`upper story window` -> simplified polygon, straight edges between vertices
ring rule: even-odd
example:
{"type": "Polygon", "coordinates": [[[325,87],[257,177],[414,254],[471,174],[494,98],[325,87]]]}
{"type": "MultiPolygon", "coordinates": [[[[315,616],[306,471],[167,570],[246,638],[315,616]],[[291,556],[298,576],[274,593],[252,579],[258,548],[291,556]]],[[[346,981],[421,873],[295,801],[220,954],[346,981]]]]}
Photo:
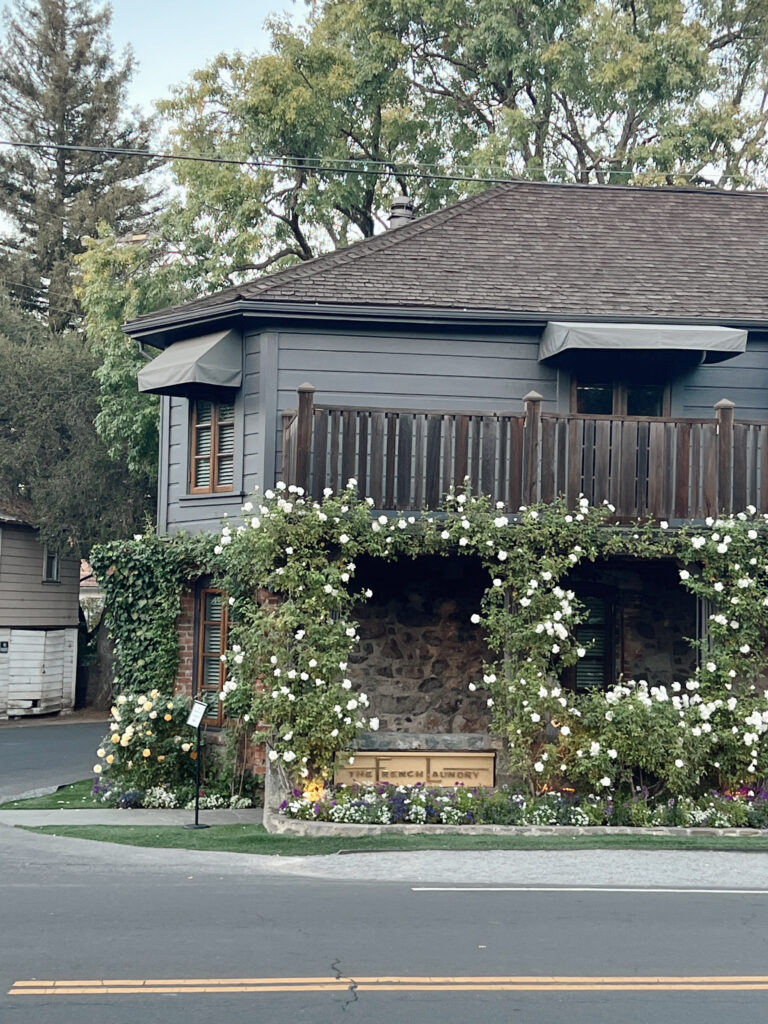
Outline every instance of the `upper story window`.
{"type": "Polygon", "coordinates": [[[579,379],[574,380],[571,406],[573,412],[591,415],[637,416],[660,417],[669,415],[670,405],[669,385],[661,383],[644,383],[628,384],[610,381],[601,381],[587,378],[579,379]]]}
{"type": "Polygon", "coordinates": [[[191,402],[190,473],[190,493],[211,493],[233,491],[234,484],[235,417],[234,403],[203,399],[196,399],[191,402]]]}
{"type": "Polygon", "coordinates": [[[60,582],[60,565],[58,552],[50,548],[46,545],[44,548],[43,571],[43,582],[60,582]]]}

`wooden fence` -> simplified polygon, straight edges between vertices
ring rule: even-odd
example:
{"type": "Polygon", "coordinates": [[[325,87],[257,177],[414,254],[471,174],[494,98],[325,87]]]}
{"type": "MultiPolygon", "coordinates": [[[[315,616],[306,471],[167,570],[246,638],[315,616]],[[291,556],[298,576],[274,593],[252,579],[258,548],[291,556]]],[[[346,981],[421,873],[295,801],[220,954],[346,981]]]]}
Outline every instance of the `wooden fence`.
{"type": "Polygon", "coordinates": [[[683,419],[541,413],[541,396],[533,392],[525,397],[521,414],[454,411],[356,408],[315,404],[312,385],[302,385],[298,392],[298,411],[283,414],[283,480],[300,486],[317,499],[326,486],[336,491],[354,476],[361,494],[372,497],[376,509],[404,511],[438,507],[446,490],[467,480],[475,492],[481,491],[512,508],[563,495],[572,506],[583,493],[592,503],[611,502],[619,519],[650,515],[658,519],[702,518],[721,512],[740,511],[750,504],[768,512],[768,423],[734,421],[734,403],[724,399],[716,403],[712,419],[683,419]]]}

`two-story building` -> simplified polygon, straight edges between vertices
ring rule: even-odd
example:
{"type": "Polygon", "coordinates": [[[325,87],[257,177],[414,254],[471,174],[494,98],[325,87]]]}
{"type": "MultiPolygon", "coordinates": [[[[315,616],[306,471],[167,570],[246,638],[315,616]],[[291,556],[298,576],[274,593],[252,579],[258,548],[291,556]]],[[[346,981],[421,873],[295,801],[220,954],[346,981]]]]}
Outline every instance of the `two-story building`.
{"type": "MultiPolygon", "coordinates": [[[[245,497],[282,479],[304,485],[314,496],[353,477],[374,501],[374,514],[435,507],[449,486],[468,481],[510,508],[558,496],[612,502],[621,521],[646,516],[672,523],[753,506],[768,512],[768,194],[689,189],[576,186],[521,182],[494,188],[443,211],[409,220],[407,207],[389,232],[308,262],[133,321],[124,328],[135,340],[164,350],[139,373],[139,388],[162,395],[158,525],[161,532],[216,530],[224,513],[236,516],[245,497]]],[[[429,563],[365,567],[376,595],[361,614],[361,644],[355,667],[386,733],[483,734],[484,703],[466,690],[483,657],[483,642],[469,622],[485,583],[467,561],[435,558],[429,563]]],[[[575,686],[601,685],[623,676],[662,682],[685,677],[696,661],[688,642],[704,629],[703,616],[670,563],[617,563],[592,565],[571,582],[590,610],[590,652],[576,672],[575,686]]],[[[218,655],[225,642],[225,607],[203,579],[191,587],[180,627],[189,640],[178,686],[196,694],[217,690],[223,680],[218,655]]]]}

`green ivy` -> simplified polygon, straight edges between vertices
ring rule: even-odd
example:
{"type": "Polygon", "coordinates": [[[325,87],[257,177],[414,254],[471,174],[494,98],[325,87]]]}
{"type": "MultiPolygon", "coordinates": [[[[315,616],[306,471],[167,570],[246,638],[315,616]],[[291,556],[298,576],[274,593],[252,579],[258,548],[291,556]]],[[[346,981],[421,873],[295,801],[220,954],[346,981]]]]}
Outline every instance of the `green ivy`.
{"type": "Polygon", "coordinates": [[[116,669],[114,683],[115,693],[144,691],[156,689],[166,696],[172,695],[179,662],[177,622],[180,613],[182,592],[191,580],[211,566],[213,541],[207,535],[192,537],[182,534],[169,538],[149,532],[132,540],[119,541],[94,547],[90,561],[105,594],[105,613],[115,648],[116,669]]]}

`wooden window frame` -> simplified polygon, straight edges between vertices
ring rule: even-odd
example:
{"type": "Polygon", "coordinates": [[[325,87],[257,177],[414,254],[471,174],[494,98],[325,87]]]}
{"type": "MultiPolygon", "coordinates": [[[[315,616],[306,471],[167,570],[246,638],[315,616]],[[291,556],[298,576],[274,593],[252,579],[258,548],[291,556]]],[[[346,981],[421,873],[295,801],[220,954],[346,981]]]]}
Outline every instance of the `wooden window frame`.
{"type": "Polygon", "coordinates": [[[228,604],[225,592],[218,588],[207,586],[196,590],[197,613],[196,618],[196,660],[194,685],[195,696],[202,698],[205,694],[214,692],[204,686],[206,661],[216,659],[218,663],[219,682],[217,692],[217,707],[209,710],[216,713],[204,715],[203,725],[218,727],[224,726],[225,717],[223,703],[218,696],[227,677],[227,665],[220,659],[227,649],[229,623],[228,618],[228,604]],[[220,626],[220,650],[215,654],[205,651],[205,626],[215,623],[220,626]],[[207,595],[219,595],[221,599],[221,617],[218,621],[205,618],[207,595]]]}
{"type": "Polygon", "coordinates": [[[237,445],[236,426],[236,418],[233,399],[224,400],[213,398],[203,398],[201,399],[190,399],[189,472],[188,482],[189,493],[198,495],[203,494],[230,493],[234,492],[234,453],[233,457],[233,482],[226,485],[219,485],[215,482],[218,478],[219,442],[219,428],[222,423],[232,423],[235,447],[237,445]],[[210,442],[210,453],[203,458],[210,460],[210,473],[208,486],[201,487],[195,484],[197,463],[204,460],[197,453],[198,425],[198,404],[201,400],[211,405],[210,442]],[[223,404],[232,405],[232,420],[220,420],[220,409],[223,404]]]}
{"type": "MultiPolygon", "coordinates": [[[[575,375],[571,377],[570,414],[576,414],[578,406],[578,386],[593,386],[612,387],[612,413],[602,415],[610,415],[614,417],[627,417],[627,390],[628,386],[624,381],[608,378],[601,379],[597,377],[579,377],[575,375]]],[[[671,387],[669,383],[663,383],[662,412],[658,417],[637,417],[643,419],[662,419],[671,417],[671,387]]],[[[578,414],[592,416],[597,414],[578,414]]],[[[657,382],[647,382],[651,385],[657,382]]],[[[639,386],[643,386],[641,381],[639,386]]]]}

